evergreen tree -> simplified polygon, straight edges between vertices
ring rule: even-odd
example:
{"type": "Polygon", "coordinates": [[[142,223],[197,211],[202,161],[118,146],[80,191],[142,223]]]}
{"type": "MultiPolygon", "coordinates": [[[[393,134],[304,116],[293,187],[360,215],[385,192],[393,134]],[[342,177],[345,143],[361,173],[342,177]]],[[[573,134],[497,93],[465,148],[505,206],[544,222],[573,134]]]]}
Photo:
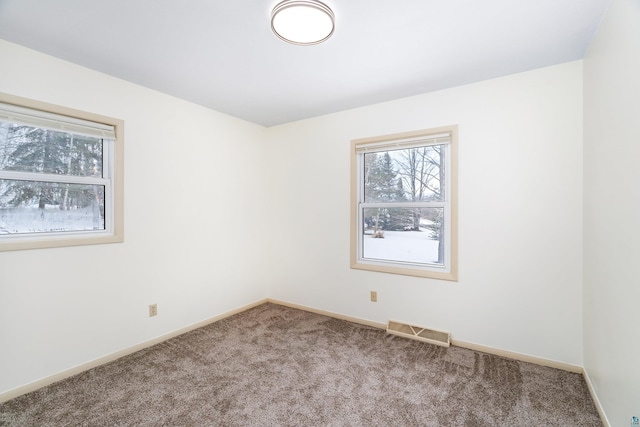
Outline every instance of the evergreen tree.
{"type": "MultiPolygon", "coordinates": [[[[15,149],[7,156],[5,170],[40,173],[61,174],[64,170],[64,165],[61,159],[61,142],[58,133],[39,128],[34,128],[26,126],[11,126],[9,130],[7,139],[13,142],[15,149]]],[[[38,186],[34,183],[18,181],[6,189],[3,195],[13,194],[13,198],[8,202],[15,206],[32,202],[37,199],[39,208],[44,209],[45,205],[54,203],[55,196],[53,187],[38,186]]]]}
{"type": "MultiPolygon", "coordinates": [[[[394,168],[393,161],[389,153],[387,151],[381,155],[374,153],[365,154],[365,201],[370,202],[392,202],[405,200],[404,190],[402,180],[397,177],[397,172],[394,168]]],[[[367,219],[367,224],[377,229],[386,230],[403,230],[407,223],[407,209],[403,208],[379,208],[374,210],[374,214],[367,219]]]]}

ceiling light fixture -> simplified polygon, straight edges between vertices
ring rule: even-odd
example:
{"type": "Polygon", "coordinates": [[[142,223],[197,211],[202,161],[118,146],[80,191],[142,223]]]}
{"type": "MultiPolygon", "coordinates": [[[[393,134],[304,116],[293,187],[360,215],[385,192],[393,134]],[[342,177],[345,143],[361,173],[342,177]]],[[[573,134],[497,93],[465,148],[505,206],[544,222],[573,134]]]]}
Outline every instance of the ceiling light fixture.
{"type": "Polygon", "coordinates": [[[272,11],[271,22],[272,29],[278,37],[287,42],[298,45],[311,45],[320,43],[328,39],[333,33],[335,24],[333,11],[325,4],[316,0],[286,0],[277,4],[272,11]]]}

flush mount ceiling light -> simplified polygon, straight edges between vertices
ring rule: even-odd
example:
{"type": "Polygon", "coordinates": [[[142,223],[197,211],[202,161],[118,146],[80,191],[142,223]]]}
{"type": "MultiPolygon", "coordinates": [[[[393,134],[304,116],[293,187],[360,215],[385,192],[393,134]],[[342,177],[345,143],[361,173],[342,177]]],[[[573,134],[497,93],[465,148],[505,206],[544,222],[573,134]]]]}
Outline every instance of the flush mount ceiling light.
{"type": "Polygon", "coordinates": [[[328,39],[334,33],[334,15],[332,10],[322,2],[314,0],[285,0],[276,5],[272,11],[271,22],[272,29],[277,36],[283,40],[290,43],[300,45],[311,45],[320,43],[328,39]]]}

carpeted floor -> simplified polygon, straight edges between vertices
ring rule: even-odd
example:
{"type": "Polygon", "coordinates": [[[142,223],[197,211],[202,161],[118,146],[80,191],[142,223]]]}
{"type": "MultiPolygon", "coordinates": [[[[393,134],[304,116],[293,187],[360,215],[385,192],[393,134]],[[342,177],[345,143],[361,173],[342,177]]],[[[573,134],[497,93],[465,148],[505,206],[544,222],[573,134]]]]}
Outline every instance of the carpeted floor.
{"type": "Polygon", "coordinates": [[[0,405],[0,426],[457,426],[602,426],[582,377],[576,374],[455,347],[445,348],[389,335],[384,331],[273,304],[265,304],[4,403],[0,405]]]}

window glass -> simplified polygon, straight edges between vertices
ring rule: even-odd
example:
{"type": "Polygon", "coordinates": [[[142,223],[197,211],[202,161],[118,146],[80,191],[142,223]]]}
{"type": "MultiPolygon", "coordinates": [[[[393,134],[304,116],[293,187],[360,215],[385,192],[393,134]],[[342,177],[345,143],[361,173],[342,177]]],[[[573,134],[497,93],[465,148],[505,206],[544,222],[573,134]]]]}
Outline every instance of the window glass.
{"type": "Polygon", "coordinates": [[[439,258],[439,253],[444,251],[444,245],[440,250],[439,246],[444,244],[444,239],[440,239],[443,212],[442,208],[411,209],[399,208],[368,208],[363,211],[364,225],[362,244],[362,257],[365,259],[427,265],[443,265],[443,259],[439,258]],[[419,225],[414,227],[413,222],[416,218],[419,225]]]}
{"type": "Polygon", "coordinates": [[[364,153],[364,178],[365,202],[406,201],[442,201],[444,196],[445,172],[445,148],[442,144],[415,148],[402,149],[368,153],[364,153]]]}
{"type": "Polygon", "coordinates": [[[99,138],[76,135],[70,133],[0,121],[0,170],[40,173],[59,174],[77,176],[103,176],[103,139],[99,138]]]}
{"type": "Polygon", "coordinates": [[[0,234],[13,234],[105,230],[105,186],[91,185],[12,180],[0,180],[0,234]]]}

